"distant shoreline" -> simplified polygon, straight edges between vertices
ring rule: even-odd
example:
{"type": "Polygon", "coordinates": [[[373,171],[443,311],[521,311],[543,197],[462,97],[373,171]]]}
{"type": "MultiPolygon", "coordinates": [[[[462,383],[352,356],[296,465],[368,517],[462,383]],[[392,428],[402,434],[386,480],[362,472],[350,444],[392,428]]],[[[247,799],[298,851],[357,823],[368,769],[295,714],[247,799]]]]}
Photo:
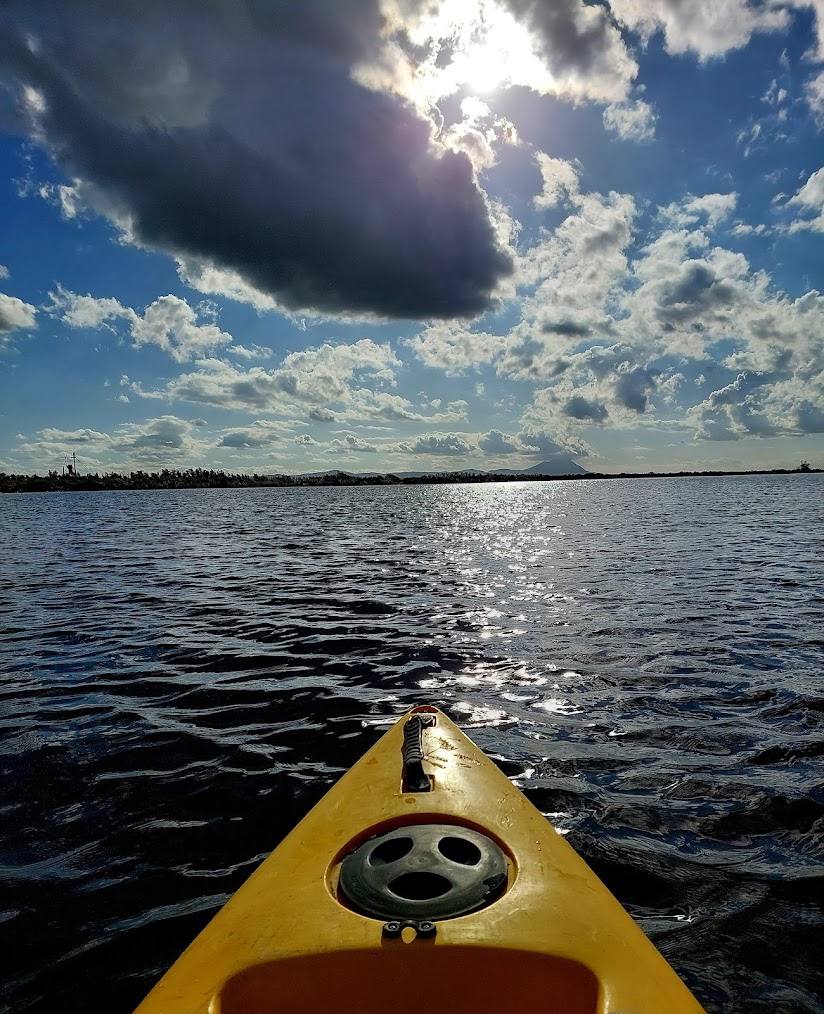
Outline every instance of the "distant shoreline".
{"type": "Polygon", "coordinates": [[[184,471],[166,470],[151,473],[139,471],[124,475],[119,473],[58,475],[53,472],[46,475],[19,475],[0,473],[0,493],[52,492],[226,488],[271,488],[344,486],[431,485],[473,483],[571,481],[575,482],[605,479],[668,478],[765,475],[820,474],[824,469],[807,467],[791,469],[719,470],[612,473],[588,472],[572,474],[486,473],[455,471],[402,477],[390,473],[364,476],[344,472],[326,473],[319,475],[249,475],[210,470],[192,469],[184,471]]]}

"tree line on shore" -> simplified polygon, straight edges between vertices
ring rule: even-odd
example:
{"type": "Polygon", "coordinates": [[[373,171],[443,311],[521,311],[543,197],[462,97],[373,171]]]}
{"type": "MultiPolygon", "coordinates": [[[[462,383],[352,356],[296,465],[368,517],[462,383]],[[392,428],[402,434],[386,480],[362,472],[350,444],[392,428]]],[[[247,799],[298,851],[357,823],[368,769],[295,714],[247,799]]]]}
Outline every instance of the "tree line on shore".
{"type": "Polygon", "coordinates": [[[468,471],[453,471],[401,477],[391,473],[385,474],[359,475],[338,471],[313,475],[259,474],[239,474],[209,469],[163,470],[156,472],[134,471],[127,474],[117,473],[60,474],[50,470],[46,476],[8,474],[0,472],[0,493],[219,488],[393,485],[404,485],[530,481],[575,481],[617,478],[740,475],[753,474],[786,474],[823,471],[803,462],[796,469],[769,469],[742,471],[719,470],[622,473],[590,472],[566,475],[518,473],[514,474],[468,471]]]}

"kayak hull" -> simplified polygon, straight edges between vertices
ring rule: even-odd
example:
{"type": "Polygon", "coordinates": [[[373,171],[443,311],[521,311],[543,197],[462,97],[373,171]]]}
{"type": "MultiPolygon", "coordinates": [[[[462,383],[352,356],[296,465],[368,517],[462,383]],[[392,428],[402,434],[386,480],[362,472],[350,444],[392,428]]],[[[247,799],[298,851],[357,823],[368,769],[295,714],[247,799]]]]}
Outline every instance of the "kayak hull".
{"type": "Polygon", "coordinates": [[[139,1007],[138,1014],[288,1014],[334,1009],[339,1013],[418,1012],[426,1002],[456,1012],[517,1010],[564,1014],[699,1014],[703,1009],[635,923],[571,847],[483,753],[441,712],[425,707],[412,712],[435,722],[423,735],[423,765],[430,791],[408,791],[403,783],[404,717],[325,796],[212,920],[139,1007]],[[357,912],[339,887],[341,861],[361,844],[380,833],[417,824],[450,824],[477,830],[496,842],[506,857],[506,885],[491,905],[465,915],[439,920],[431,937],[406,929],[402,935],[386,935],[385,920],[357,912]]]}

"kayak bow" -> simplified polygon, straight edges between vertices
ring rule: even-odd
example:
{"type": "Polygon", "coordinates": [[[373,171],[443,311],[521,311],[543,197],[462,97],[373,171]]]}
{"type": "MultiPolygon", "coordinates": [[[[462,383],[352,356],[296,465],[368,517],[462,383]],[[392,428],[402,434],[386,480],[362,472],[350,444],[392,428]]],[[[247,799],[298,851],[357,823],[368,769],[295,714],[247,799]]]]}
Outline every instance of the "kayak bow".
{"type": "Polygon", "coordinates": [[[438,709],[422,706],[403,718],[330,790],[209,923],[138,1008],[138,1014],[289,1014],[334,1009],[337,1014],[418,1014],[424,1006],[453,1012],[540,1011],[550,1014],[702,1014],[701,1006],[628,914],[569,845],[485,755],[438,709]]]}

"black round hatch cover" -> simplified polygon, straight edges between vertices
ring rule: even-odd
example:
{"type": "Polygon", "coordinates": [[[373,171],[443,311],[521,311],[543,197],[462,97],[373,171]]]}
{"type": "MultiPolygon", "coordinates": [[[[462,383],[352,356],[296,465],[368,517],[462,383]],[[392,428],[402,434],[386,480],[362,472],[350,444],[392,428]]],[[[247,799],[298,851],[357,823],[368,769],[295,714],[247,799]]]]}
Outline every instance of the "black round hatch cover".
{"type": "Polygon", "coordinates": [[[378,918],[403,918],[436,920],[464,915],[488,904],[496,898],[507,879],[506,859],[500,847],[484,834],[464,826],[451,824],[417,824],[400,827],[370,839],[343,858],[340,875],[340,886],[346,898],[360,911],[378,918]]]}

